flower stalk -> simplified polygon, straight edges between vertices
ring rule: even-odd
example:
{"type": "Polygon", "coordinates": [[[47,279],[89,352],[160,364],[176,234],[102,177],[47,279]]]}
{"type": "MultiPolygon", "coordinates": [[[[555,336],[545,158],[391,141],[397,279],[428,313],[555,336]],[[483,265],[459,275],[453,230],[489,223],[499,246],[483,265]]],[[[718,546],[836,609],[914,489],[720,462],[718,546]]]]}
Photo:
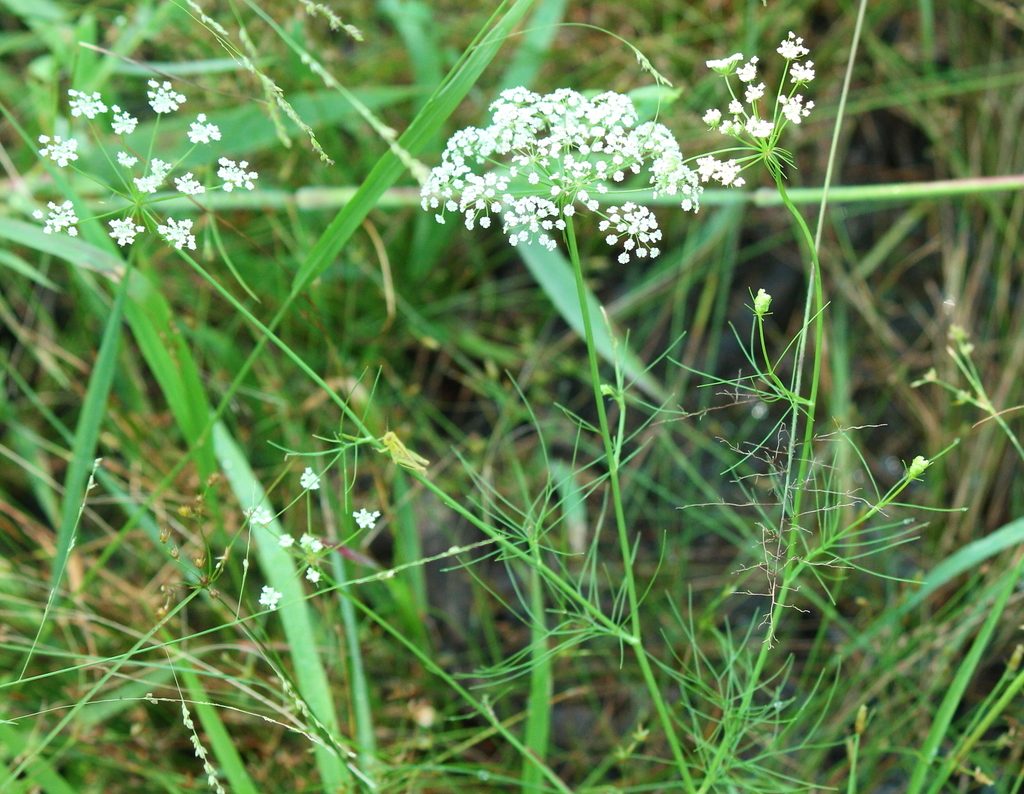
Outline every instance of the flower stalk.
{"type": "Polygon", "coordinates": [[[586,298],[586,288],[572,218],[568,218],[564,234],[570,261],[574,274],[585,337],[591,384],[598,416],[599,430],[605,453],[610,492],[623,568],[623,576],[629,614],[628,620],[629,644],[635,656],[672,753],[679,774],[688,791],[696,791],[681,744],[662,692],[649,661],[643,640],[643,626],[639,610],[639,600],[633,568],[632,545],[623,505],[619,475],[619,451],[612,435],[605,405],[592,320],[586,298]]]}

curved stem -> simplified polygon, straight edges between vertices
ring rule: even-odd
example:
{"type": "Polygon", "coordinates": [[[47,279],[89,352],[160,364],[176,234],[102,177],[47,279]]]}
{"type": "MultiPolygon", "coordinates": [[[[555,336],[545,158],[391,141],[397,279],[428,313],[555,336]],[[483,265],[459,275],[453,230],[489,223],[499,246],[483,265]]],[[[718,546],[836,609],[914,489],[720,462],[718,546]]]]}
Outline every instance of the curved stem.
{"type": "Polygon", "coordinates": [[[588,357],[590,379],[598,416],[599,428],[604,448],[609,478],[609,485],[623,567],[623,576],[629,614],[629,644],[635,655],[650,696],[671,749],[679,774],[688,791],[696,791],[675,727],[645,650],[642,637],[642,624],[639,612],[639,600],[633,569],[633,553],[624,511],[619,476],[619,459],[610,429],[602,391],[597,351],[577,243],[572,218],[567,216],[564,234],[575,279],[588,357]]]}

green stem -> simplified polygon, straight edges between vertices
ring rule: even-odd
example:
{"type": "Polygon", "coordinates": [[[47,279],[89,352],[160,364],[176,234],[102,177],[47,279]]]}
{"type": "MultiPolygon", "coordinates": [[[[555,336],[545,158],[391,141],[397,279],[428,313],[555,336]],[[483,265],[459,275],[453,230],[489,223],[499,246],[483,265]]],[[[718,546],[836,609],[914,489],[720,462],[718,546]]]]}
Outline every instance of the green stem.
{"type": "MultiPolygon", "coordinates": [[[[535,764],[535,759],[545,760],[547,756],[551,725],[551,698],[553,689],[551,656],[549,652],[549,639],[545,616],[544,591],[542,576],[539,567],[529,568],[529,581],[531,653],[530,688],[527,707],[527,716],[523,742],[529,753],[523,756],[522,779],[521,791],[528,793],[543,791],[543,770],[535,764]]],[[[536,562],[541,563],[541,550],[538,541],[540,526],[532,526],[529,530],[529,541],[530,551],[536,562]]]]}
{"type": "Polygon", "coordinates": [[[572,218],[566,217],[565,239],[574,273],[588,357],[590,376],[609,476],[609,484],[623,566],[623,575],[629,613],[630,646],[634,653],[673,755],[679,773],[688,791],[696,791],[676,730],[643,645],[641,620],[639,612],[639,601],[633,569],[633,554],[623,504],[618,472],[619,464],[604,404],[597,352],[580,258],[572,218]]]}
{"type": "MultiPolygon", "coordinates": [[[[805,407],[805,422],[796,477],[793,479],[793,462],[796,455],[801,406],[794,401],[790,429],[785,482],[782,494],[779,531],[787,540],[786,563],[794,558],[797,543],[796,522],[800,516],[804,490],[802,486],[809,475],[813,459],[813,443],[816,406],[821,374],[824,327],[823,318],[824,300],[819,261],[815,239],[803,217],[789,198],[783,175],[779,169],[772,167],[771,171],[783,202],[802,234],[810,254],[811,262],[803,320],[797,348],[795,369],[791,391],[798,399],[801,395],[806,358],[807,330],[813,319],[814,339],[809,392],[806,401],[799,401],[805,407]],[[787,507],[792,490],[792,506],[788,513],[789,520],[787,525],[787,507]]],[[[777,606],[784,606],[791,577],[785,577],[776,597],[777,606]]],[[[778,608],[769,625],[769,640],[774,633],[778,608]]]]}
{"type": "MultiPolygon", "coordinates": [[[[377,758],[376,734],[373,713],[370,684],[365,669],[356,611],[348,595],[349,586],[343,583],[348,579],[347,563],[341,554],[331,554],[333,573],[338,585],[338,604],[343,629],[345,649],[348,660],[350,685],[355,727],[355,737],[362,769],[370,774],[376,772],[377,758]]],[[[341,481],[345,484],[342,497],[343,509],[340,525],[348,531],[351,527],[351,493],[349,487],[349,475],[346,455],[341,455],[341,481]]]]}
{"type": "MultiPolygon", "coordinates": [[[[784,176],[777,167],[770,167],[783,203],[797,223],[811,256],[811,265],[805,302],[804,317],[796,353],[796,366],[791,388],[788,393],[791,401],[791,418],[785,480],[781,498],[781,511],[778,531],[786,540],[785,560],[778,562],[782,579],[777,591],[773,595],[773,602],[767,625],[768,634],[761,646],[737,712],[741,716],[748,711],[772,647],[774,633],[786,604],[786,595],[793,587],[802,566],[789,564],[796,558],[798,537],[796,523],[800,514],[803,492],[802,485],[808,476],[813,456],[813,440],[815,411],[821,372],[821,352],[824,333],[823,322],[824,299],[816,243],[807,224],[789,197],[784,184],[784,176]],[[806,355],[807,331],[813,319],[814,344],[808,399],[801,398],[806,355]],[[797,473],[793,476],[793,463],[797,453],[801,405],[806,415],[797,473]],[[793,495],[791,508],[787,509],[791,490],[793,495]]],[[[709,766],[700,794],[712,790],[718,768],[739,737],[739,728],[728,729],[709,766]]]]}

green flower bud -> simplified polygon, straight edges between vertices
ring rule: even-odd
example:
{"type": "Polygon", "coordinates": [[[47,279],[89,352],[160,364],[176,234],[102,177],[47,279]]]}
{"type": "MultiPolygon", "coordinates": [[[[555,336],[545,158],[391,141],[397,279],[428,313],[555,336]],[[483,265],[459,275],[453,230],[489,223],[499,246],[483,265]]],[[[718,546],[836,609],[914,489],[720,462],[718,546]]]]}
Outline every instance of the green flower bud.
{"type": "Polygon", "coordinates": [[[762,317],[768,313],[772,300],[772,296],[763,289],[759,289],[757,294],[754,299],[754,314],[758,317],[762,317]]]}
{"type": "Polygon", "coordinates": [[[931,465],[931,461],[919,455],[914,458],[907,470],[907,479],[916,479],[931,465]]]}

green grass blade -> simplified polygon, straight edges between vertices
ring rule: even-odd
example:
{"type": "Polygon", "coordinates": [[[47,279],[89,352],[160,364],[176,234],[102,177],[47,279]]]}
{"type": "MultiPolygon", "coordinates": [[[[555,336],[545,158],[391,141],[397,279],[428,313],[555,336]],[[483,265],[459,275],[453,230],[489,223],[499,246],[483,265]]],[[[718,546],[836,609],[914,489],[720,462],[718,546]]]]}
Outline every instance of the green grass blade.
{"type": "MultiPolygon", "coordinates": [[[[551,700],[553,688],[552,673],[552,659],[548,647],[548,631],[545,619],[544,586],[540,573],[535,567],[529,570],[529,581],[531,653],[530,683],[527,704],[527,717],[523,741],[532,756],[541,760],[547,760],[551,723],[551,700]]],[[[541,792],[544,788],[544,774],[529,756],[522,758],[522,792],[541,792]]],[[[540,555],[536,544],[532,544],[534,556],[540,555]]]]}
{"type": "Polygon", "coordinates": [[[402,39],[409,58],[416,84],[425,87],[429,92],[441,83],[443,78],[443,53],[436,35],[441,29],[434,17],[431,5],[417,0],[382,0],[379,5],[381,10],[389,17],[402,39]]]}
{"type": "Polygon", "coordinates": [[[18,256],[9,251],[4,250],[0,250],[0,266],[5,267],[15,273],[26,278],[43,287],[52,290],[56,292],[60,290],[56,283],[40,273],[37,269],[18,256]]]}
{"type": "MultiPolygon", "coordinates": [[[[533,0],[517,0],[502,5],[475,44],[426,104],[397,142],[400,148],[414,155],[438,132],[496,55],[506,38],[529,10],[533,0]]],[[[342,209],[324,232],[302,265],[293,282],[292,294],[299,294],[317,276],[328,267],[384,193],[405,172],[406,166],[393,151],[389,151],[378,161],[349,204],[342,209]]]]}
{"type": "Polygon", "coordinates": [[[844,659],[868,645],[879,633],[896,626],[903,617],[920,605],[936,591],[967,571],[976,570],[988,559],[1005,550],[1024,544],[1024,517],[1008,524],[980,539],[964,546],[945,558],[928,573],[919,589],[900,605],[887,611],[877,620],[866,628],[844,649],[840,658],[844,659]]]}
{"type": "MultiPolygon", "coordinates": [[[[540,246],[518,246],[522,260],[566,323],[582,337],[583,331],[583,320],[576,294],[575,280],[568,261],[560,251],[550,251],[540,246]]],[[[618,363],[627,377],[655,399],[664,400],[666,396],[664,389],[646,372],[640,359],[627,349],[623,340],[613,338],[604,322],[599,321],[594,323],[595,344],[600,355],[609,363],[618,363]]],[[[600,305],[593,293],[588,290],[587,295],[588,308],[592,317],[598,318],[602,316],[600,305]]]]}
{"type": "Polygon", "coordinates": [[[182,665],[178,668],[190,698],[189,708],[198,715],[217,766],[223,773],[229,785],[229,790],[237,794],[259,794],[259,790],[248,774],[244,763],[215,707],[209,703],[209,699],[199,677],[184,659],[178,658],[182,665]]]}
{"type": "Polygon", "coordinates": [[[542,66],[546,63],[553,43],[565,14],[568,5],[567,0],[544,0],[530,17],[522,34],[522,40],[502,77],[500,85],[504,88],[520,86],[531,87],[542,66]]]}
{"type": "Polygon", "coordinates": [[[148,275],[136,272],[129,276],[131,300],[126,308],[126,316],[133,335],[153,376],[158,383],[187,444],[197,447],[196,461],[203,476],[207,476],[215,470],[213,453],[208,439],[203,437],[203,430],[211,410],[202,382],[199,368],[175,319],[174,314],[166,299],[148,275]]]}
{"type": "Polygon", "coordinates": [[[62,235],[46,235],[38,225],[28,223],[7,218],[0,218],[0,239],[4,239],[15,245],[25,246],[41,253],[49,254],[65,261],[74,266],[95,272],[113,279],[119,279],[123,277],[125,269],[123,260],[83,240],[62,235]]]}
{"type": "MultiPolygon", "coordinates": [[[[928,780],[930,772],[948,732],[968,686],[982,660],[982,656],[999,623],[1008,602],[1024,572],[1024,556],[1021,556],[1006,577],[1003,586],[997,594],[993,604],[966,657],[960,663],[953,679],[946,691],[918,757],[907,790],[907,794],[918,794],[928,780]]],[[[938,788],[933,786],[932,792],[938,788]]]]}
{"type": "MultiPolygon", "coordinates": [[[[315,621],[301,583],[302,578],[291,556],[276,542],[276,538],[283,530],[275,520],[270,526],[271,532],[252,532],[253,546],[266,582],[284,595],[274,618],[280,620],[288,643],[300,694],[316,717],[336,739],[340,739],[338,722],[327,676],[318,653],[319,645],[314,627],[315,621]]],[[[214,448],[221,466],[241,507],[270,504],[265,492],[243,453],[222,423],[217,423],[213,431],[214,448]]],[[[335,791],[352,784],[351,775],[338,755],[318,745],[316,749],[317,762],[322,776],[321,784],[325,790],[335,791]]]]}
{"type": "MultiPolygon", "coordinates": [[[[26,777],[17,782],[11,781],[11,788],[4,788],[12,794],[18,792],[43,791],[49,794],[76,794],[76,789],[72,786],[45,760],[38,760],[26,772],[26,777]]],[[[18,726],[0,723],[0,756],[5,763],[29,749],[31,741],[28,735],[18,726]]]]}
{"type": "MultiPolygon", "coordinates": [[[[389,592],[394,600],[400,624],[410,638],[425,652],[431,651],[427,628],[427,607],[429,603],[425,573],[421,566],[412,566],[389,582],[389,592]]],[[[416,496],[406,476],[399,470],[395,472],[392,486],[394,497],[393,521],[394,525],[394,562],[396,566],[409,564],[424,557],[421,535],[422,530],[419,523],[414,500],[416,496]]]]}
{"type": "Polygon", "coordinates": [[[56,589],[65,569],[80,516],[88,479],[95,466],[96,452],[100,429],[106,412],[106,407],[116,368],[116,362],[122,334],[122,319],[126,301],[127,283],[123,281],[118,287],[114,302],[111,307],[76,428],[67,474],[64,483],[60,525],[57,532],[56,550],[51,568],[51,588],[56,589]]]}

